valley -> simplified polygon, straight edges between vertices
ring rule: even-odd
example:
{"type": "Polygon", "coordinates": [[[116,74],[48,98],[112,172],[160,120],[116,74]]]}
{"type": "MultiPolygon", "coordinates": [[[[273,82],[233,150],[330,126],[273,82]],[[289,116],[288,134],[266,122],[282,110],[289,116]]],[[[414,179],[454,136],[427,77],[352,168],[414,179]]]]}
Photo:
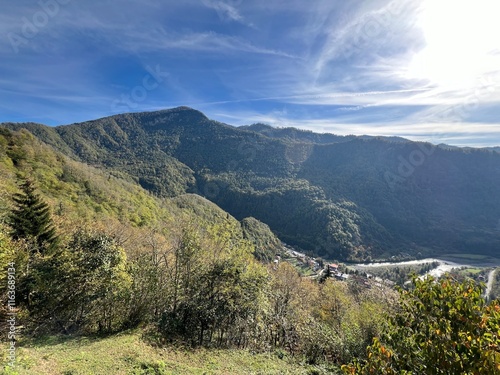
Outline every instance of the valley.
{"type": "Polygon", "coordinates": [[[500,375],[500,4],[496,1],[379,0],[375,1],[289,0],[101,1],[3,1],[0,16],[0,193],[0,375],[500,375]]]}
{"type": "Polygon", "coordinates": [[[15,130],[26,129],[39,139],[67,156],[96,167],[126,176],[156,196],[169,197],[190,193],[201,195],[213,202],[239,220],[252,216],[268,225],[280,239],[303,251],[322,257],[350,261],[368,261],[372,259],[389,259],[393,256],[415,258],[444,255],[448,253],[469,254],[473,248],[475,256],[496,257],[500,246],[500,233],[498,229],[499,195],[496,188],[500,183],[500,154],[492,150],[449,148],[389,137],[340,137],[291,129],[274,129],[261,125],[238,128],[209,119],[202,113],[185,106],[162,111],[118,115],[83,123],[51,128],[38,124],[2,124],[7,128],[15,130]],[[406,170],[409,155],[422,155],[421,163],[406,170]]]}
{"type": "MultiPolygon", "coordinates": [[[[490,150],[435,149],[427,163],[397,185],[386,184],[385,175],[398,172],[398,155],[420,149],[422,145],[399,138],[335,137],[285,128],[272,133],[262,126],[241,129],[213,121],[194,109],[183,107],[157,112],[119,115],[80,124],[52,127],[36,124],[2,124],[0,134],[0,267],[12,270],[0,275],[1,317],[5,322],[9,312],[7,278],[16,282],[19,341],[14,346],[19,357],[9,357],[18,374],[47,372],[46,367],[55,366],[63,373],[91,373],[94,369],[142,374],[147,373],[259,373],[261,365],[277,373],[340,373],[366,357],[376,337],[385,338],[387,318],[421,300],[426,301],[425,328],[444,311],[428,295],[440,294],[440,303],[472,296],[462,315],[469,316],[468,307],[482,309],[496,320],[495,296],[500,294],[500,272],[491,272],[492,265],[498,265],[498,242],[497,219],[500,154],[490,150]],[[128,347],[115,362],[116,344],[128,347]],[[441,288],[424,276],[442,277],[441,288]],[[93,358],[100,350],[106,361],[96,364],[93,358]],[[482,304],[484,293],[492,300],[492,307],[482,304]],[[421,275],[410,284],[411,273],[421,275]],[[468,191],[477,188],[479,193],[469,196],[468,191]],[[81,361],[81,372],[74,366],[81,361]]],[[[405,327],[394,321],[389,329],[397,333],[405,327]]],[[[4,345],[8,326],[0,325],[4,345]]],[[[4,351],[1,360],[9,359],[4,351]]]]}

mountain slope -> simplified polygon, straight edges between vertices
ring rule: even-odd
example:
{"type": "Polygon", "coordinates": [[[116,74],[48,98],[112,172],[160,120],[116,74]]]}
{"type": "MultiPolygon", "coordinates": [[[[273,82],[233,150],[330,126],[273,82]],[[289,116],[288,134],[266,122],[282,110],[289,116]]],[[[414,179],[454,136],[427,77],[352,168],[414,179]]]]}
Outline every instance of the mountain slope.
{"type": "Polygon", "coordinates": [[[459,250],[493,254],[498,250],[500,243],[500,233],[497,226],[499,217],[500,197],[497,186],[500,181],[500,158],[493,152],[482,150],[445,150],[426,144],[411,142],[400,144],[387,144],[371,141],[355,140],[349,143],[330,146],[318,146],[297,175],[324,188],[328,195],[340,195],[359,204],[376,217],[379,223],[396,235],[425,247],[440,248],[444,251],[459,250]]]}
{"type": "Polygon", "coordinates": [[[323,256],[347,259],[362,259],[368,256],[385,257],[400,253],[435,255],[456,251],[494,254],[500,246],[499,216],[500,154],[486,150],[464,149],[444,149],[396,138],[363,137],[324,135],[287,129],[271,130],[263,124],[237,128],[210,120],[200,112],[185,106],[164,111],[119,115],[79,124],[50,128],[35,124],[3,124],[12,129],[26,128],[42,140],[65,154],[72,155],[89,164],[124,172],[148,190],[159,196],[176,196],[188,192],[203,195],[239,219],[252,216],[268,224],[272,230],[289,243],[323,256]]]}
{"type": "MultiPolygon", "coordinates": [[[[239,238],[247,238],[245,223],[241,223],[213,203],[197,195],[191,194],[183,194],[173,198],[162,199],[154,196],[136,183],[127,175],[113,169],[98,169],[71,159],[38,140],[26,130],[15,132],[0,127],[0,231],[12,204],[12,195],[18,191],[17,182],[25,178],[31,179],[45,200],[49,203],[55,221],[63,236],[74,231],[74,227],[83,227],[90,226],[95,229],[102,229],[117,237],[121,241],[134,241],[130,246],[136,252],[148,246],[147,241],[151,233],[161,231],[168,242],[188,224],[207,230],[213,226],[226,226],[231,229],[230,235],[239,238]]],[[[272,245],[281,244],[263,223],[255,223],[253,234],[255,253],[262,260],[270,260],[280,248],[279,246],[258,246],[257,242],[262,239],[272,245]]]]}

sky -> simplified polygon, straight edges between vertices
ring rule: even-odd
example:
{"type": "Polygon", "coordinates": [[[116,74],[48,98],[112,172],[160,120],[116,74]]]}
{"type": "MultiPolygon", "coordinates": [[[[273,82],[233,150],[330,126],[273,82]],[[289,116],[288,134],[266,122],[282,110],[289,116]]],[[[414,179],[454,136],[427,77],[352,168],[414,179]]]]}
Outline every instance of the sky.
{"type": "Polygon", "coordinates": [[[500,8],[497,0],[312,0],[307,2],[302,0],[85,0],[18,0],[3,2],[0,13],[0,122],[37,122],[53,126],[80,122],[126,112],[152,111],[186,105],[201,111],[211,118],[234,126],[263,123],[279,127],[295,127],[322,133],[384,135],[462,146],[500,146],[500,23],[496,21],[500,8]]]}

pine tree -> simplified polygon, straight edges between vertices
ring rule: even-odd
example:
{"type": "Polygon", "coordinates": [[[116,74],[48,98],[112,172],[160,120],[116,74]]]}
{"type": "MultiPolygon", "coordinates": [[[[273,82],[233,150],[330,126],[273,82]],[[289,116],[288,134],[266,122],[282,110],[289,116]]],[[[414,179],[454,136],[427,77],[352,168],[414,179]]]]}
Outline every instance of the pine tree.
{"type": "Polygon", "coordinates": [[[58,243],[58,239],[50,214],[49,207],[36,192],[33,182],[29,180],[25,180],[20,186],[22,192],[14,194],[13,199],[15,207],[8,216],[8,222],[11,228],[10,236],[15,240],[26,240],[33,245],[31,252],[42,252],[53,249],[58,243]]]}

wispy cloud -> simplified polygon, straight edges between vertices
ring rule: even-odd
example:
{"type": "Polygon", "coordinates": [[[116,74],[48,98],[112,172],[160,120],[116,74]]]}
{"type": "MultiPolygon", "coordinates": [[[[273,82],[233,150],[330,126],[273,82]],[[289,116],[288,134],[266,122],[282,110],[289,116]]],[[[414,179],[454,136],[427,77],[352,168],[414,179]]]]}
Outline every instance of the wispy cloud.
{"type": "Polygon", "coordinates": [[[154,32],[128,34],[129,38],[120,45],[124,48],[136,51],[146,50],[177,49],[182,49],[197,52],[210,52],[224,54],[239,52],[245,52],[257,54],[272,55],[290,58],[299,58],[299,56],[293,55],[279,50],[271,49],[255,45],[248,41],[237,37],[224,35],[212,32],[178,34],[174,33],[169,33],[161,29],[159,29],[154,32]]]}
{"type": "MultiPolygon", "coordinates": [[[[26,44],[15,54],[7,33],[22,33],[24,18],[32,21],[34,15],[41,10],[39,3],[25,0],[5,4],[0,18],[0,121],[41,118],[51,124],[77,121],[111,114],[110,103],[140,86],[148,66],[158,66],[169,75],[157,90],[149,92],[146,100],[137,101],[134,110],[151,110],[180,105],[191,105],[222,121],[237,124],[246,124],[259,121],[281,126],[295,126],[313,130],[346,133],[397,135],[413,137],[431,137],[431,128],[439,129],[444,139],[460,142],[467,136],[476,143],[485,142],[500,144],[493,115],[500,102],[500,70],[498,49],[489,50],[487,69],[465,85],[450,85],[415,73],[415,63],[431,43],[420,22],[431,0],[404,1],[394,0],[357,1],[323,0],[305,3],[301,0],[185,0],[180,2],[153,0],[136,1],[132,0],[79,2],[71,1],[26,44]]],[[[459,71],[460,65],[451,59],[447,64],[459,71]]],[[[457,56],[467,56],[467,51],[454,50],[457,56]]],[[[481,44],[494,42],[494,37],[481,40],[481,44]]],[[[491,15],[488,25],[495,20],[491,15]]]]}
{"type": "Polygon", "coordinates": [[[221,20],[231,20],[244,23],[244,19],[237,8],[238,5],[241,5],[242,0],[201,0],[202,3],[209,8],[214,9],[217,13],[221,20]]]}
{"type": "Polygon", "coordinates": [[[214,114],[218,119],[229,123],[239,122],[243,117],[249,121],[237,124],[244,125],[254,123],[266,123],[278,127],[292,127],[322,133],[332,133],[340,135],[347,135],[354,134],[358,135],[389,136],[399,135],[408,139],[418,141],[429,141],[435,144],[443,143],[453,145],[478,147],[495,146],[499,143],[494,141],[500,137],[500,127],[493,123],[470,123],[466,124],[452,123],[420,123],[400,121],[392,122],[361,123],[345,122],[334,119],[299,119],[284,110],[270,112],[266,114],[246,111],[228,114],[220,112],[214,114]]]}
{"type": "MultiPolygon", "coordinates": [[[[312,105],[318,106],[331,105],[342,105],[363,107],[388,104],[390,99],[386,99],[393,95],[410,94],[428,91],[430,89],[424,88],[415,88],[415,89],[380,91],[358,92],[323,92],[317,91],[316,93],[269,97],[247,98],[243,99],[219,101],[204,103],[193,103],[193,105],[228,104],[246,102],[275,101],[289,104],[312,105]],[[383,103],[379,103],[382,99],[383,103]],[[383,99],[377,97],[383,97],[383,99]]],[[[409,102],[411,105],[411,98],[409,102]]]]}
{"type": "Polygon", "coordinates": [[[410,33],[414,39],[412,18],[415,14],[415,3],[392,1],[376,1],[370,3],[370,8],[365,4],[352,7],[350,15],[333,24],[327,28],[327,37],[323,46],[315,57],[314,71],[319,80],[325,74],[325,70],[331,69],[331,63],[347,62],[358,64],[376,64],[378,59],[392,53],[401,54],[401,46],[410,33]]]}

